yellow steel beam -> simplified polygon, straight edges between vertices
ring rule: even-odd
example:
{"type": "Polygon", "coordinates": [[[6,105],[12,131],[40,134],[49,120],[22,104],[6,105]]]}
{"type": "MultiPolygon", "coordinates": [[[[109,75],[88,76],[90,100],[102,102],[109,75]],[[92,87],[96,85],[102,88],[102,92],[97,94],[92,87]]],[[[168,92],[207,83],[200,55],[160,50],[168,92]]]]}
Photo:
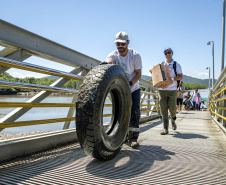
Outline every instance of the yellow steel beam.
{"type": "Polygon", "coordinates": [[[157,96],[158,94],[153,93],[144,91],[142,91],[140,92],[145,94],[157,96]]]}
{"type": "Polygon", "coordinates": [[[12,127],[27,126],[33,125],[44,124],[53,123],[57,122],[72,121],[76,119],[75,117],[70,117],[66,118],[60,118],[50,119],[36,120],[26,121],[10,122],[0,123],[0,128],[7,128],[12,127]]]}
{"type": "Polygon", "coordinates": [[[155,109],[151,110],[144,110],[139,112],[144,113],[152,111],[155,111],[156,112],[160,110],[161,109],[155,109]]]}
{"type": "MultiPolygon", "coordinates": [[[[140,104],[141,107],[145,106],[149,107],[150,106],[158,106],[160,104],[140,104]]],[[[104,104],[104,107],[112,107],[112,104],[104,104]]]]}
{"type": "Polygon", "coordinates": [[[214,101],[213,101],[210,103],[217,102],[218,102],[226,100],[226,98],[222,98],[222,99],[214,101]]]}
{"type": "Polygon", "coordinates": [[[103,117],[108,117],[112,116],[112,114],[104,114],[103,117]]]}
{"type": "Polygon", "coordinates": [[[226,90],[226,87],[224,88],[216,94],[213,96],[211,97],[213,98],[220,94],[221,93],[226,90]]]}
{"type": "MultiPolygon", "coordinates": [[[[75,104],[73,103],[38,103],[22,102],[0,102],[0,107],[30,107],[28,108],[33,107],[75,107],[75,104]]],[[[112,107],[112,104],[106,104],[103,106],[108,107],[112,107]]]]}
{"type": "MultiPolygon", "coordinates": [[[[0,123],[0,127],[1,129],[4,128],[17,127],[24,126],[37,125],[42,124],[46,124],[59,122],[72,121],[77,119],[74,117],[69,117],[67,118],[58,118],[50,119],[36,120],[26,121],[10,122],[0,123]]],[[[108,117],[112,116],[112,114],[104,114],[103,117],[108,117]]]]}
{"type": "Polygon", "coordinates": [[[220,117],[225,120],[226,120],[226,117],[224,117],[218,114],[213,111],[210,112],[218,116],[219,117],[220,117]]]}
{"type": "Polygon", "coordinates": [[[112,104],[104,104],[104,107],[112,107],[112,104]]]}
{"type": "Polygon", "coordinates": [[[142,104],[140,105],[141,107],[146,106],[158,106],[160,104],[142,104]]]}
{"type": "Polygon", "coordinates": [[[38,103],[22,102],[0,102],[0,107],[28,107],[26,108],[31,107],[75,107],[75,104],[73,103],[38,103]]]}
{"type": "Polygon", "coordinates": [[[226,110],[226,107],[214,107],[212,108],[217,109],[226,110]]]}
{"type": "MultiPolygon", "coordinates": [[[[76,105],[73,103],[38,103],[22,102],[0,102],[0,107],[24,107],[28,108],[33,107],[73,107],[76,105]]],[[[142,104],[140,105],[141,107],[146,106],[157,106],[160,104],[142,104]]],[[[112,104],[104,104],[104,107],[112,107],[112,104]]]]}

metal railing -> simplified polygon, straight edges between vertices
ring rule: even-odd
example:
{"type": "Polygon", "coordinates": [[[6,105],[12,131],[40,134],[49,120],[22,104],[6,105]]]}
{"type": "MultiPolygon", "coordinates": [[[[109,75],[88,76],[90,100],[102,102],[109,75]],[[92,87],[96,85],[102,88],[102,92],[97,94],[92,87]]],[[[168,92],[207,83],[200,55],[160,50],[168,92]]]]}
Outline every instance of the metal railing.
{"type": "Polygon", "coordinates": [[[214,86],[208,100],[209,109],[211,113],[213,119],[218,125],[224,131],[226,127],[226,67],[225,67],[214,86]]]}
{"type": "MultiPolygon", "coordinates": [[[[100,64],[100,61],[97,60],[61,45],[18,27],[2,20],[0,20],[0,46],[5,47],[0,52],[0,74],[11,68],[15,68],[33,72],[62,77],[49,86],[0,80],[0,87],[7,87],[41,91],[26,102],[0,102],[0,107],[16,107],[16,109],[11,112],[0,120],[0,131],[5,128],[23,126],[35,125],[61,122],[65,122],[63,128],[64,129],[68,129],[72,120],[76,119],[73,115],[75,111],[75,104],[81,83],[90,69],[100,64]],[[66,117],[50,119],[35,120],[15,121],[32,108],[39,107],[45,108],[54,107],[70,107],[66,117]],[[70,72],[66,72],[45,67],[28,63],[23,61],[32,56],[35,56],[66,65],[75,68],[70,72]],[[73,93],[73,95],[71,103],[39,103],[49,96],[53,92],[73,93]],[[76,89],[61,88],[63,85],[71,79],[78,81],[76,89]]],[[[147,117],[151,117],[153,113],[160,114],[159,109],[157,89],[153,88],[152,84],[144,80],[140,80],[140,86],[142,87],[141,96],[141,113],[146,114],[147,117]]],[[[111,116],[111,114],[104,114],[103,117],[111,116]]],[[[110,107],[112,104],[105,104],[106,107],[110,107]]]]}

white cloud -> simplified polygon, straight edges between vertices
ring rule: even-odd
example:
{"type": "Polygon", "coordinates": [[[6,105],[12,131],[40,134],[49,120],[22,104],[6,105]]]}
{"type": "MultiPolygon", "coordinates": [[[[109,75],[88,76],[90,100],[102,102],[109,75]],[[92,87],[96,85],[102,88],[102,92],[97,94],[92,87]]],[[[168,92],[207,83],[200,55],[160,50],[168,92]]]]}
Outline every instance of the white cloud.
{"type": "Polygon", "coordinates": [[[37,78],[41,78],[47,76],[47,75],[36,73],[32,72],[26,73],[23,72],[25,71],[17,70],[9,70],[8,72],[11,76],[19,78],[33,77],[37,78]]]}
{"type": "Polygon", "coordinates": [[[11,76],[19,78],[31,77],[31,75],[29,74],[22,74],[17,72],[13,72],[9,74],[11,75],[11,76]]]}
{"type": "Polygon", "coordinates": [[[196,76],[204,78],[208,77],[208,73],[206,72],[200,72],[196,74],[196,76]]]}
{"type": "Polygon", "coordinates": [[[209,77],[209,76],[208,72],[201,72],[195,71],[190,75],[189,76],[200,79],[208,79],[209,77]]]}

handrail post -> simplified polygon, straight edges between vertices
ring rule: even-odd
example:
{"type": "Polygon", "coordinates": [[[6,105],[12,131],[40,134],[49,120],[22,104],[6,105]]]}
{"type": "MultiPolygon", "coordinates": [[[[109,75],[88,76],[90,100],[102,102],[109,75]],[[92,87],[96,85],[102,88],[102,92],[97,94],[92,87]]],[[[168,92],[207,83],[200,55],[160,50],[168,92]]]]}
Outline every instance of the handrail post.
{"type": "MultiPolygon", "coordinates": [[[[16,120],[31,109],[32,108],[17,108],[15,109],[4,117],[0,119],[0,123],[10,122],[14,122],[16,120]]],[[[33,102],[35,103],[40,102],[51,94],[53,92],[46,91],[42,91],[27,101],[28,102],[33,102]]],[[[56,87],[60,87],[64,85],[70,79],[61,78],[52,84],[50,85],[56,87]]],[[[79,68],[71,71],[70,73],[75,74],[73,73],[78,74],[81,70],[81,68],[79,68]]],[[[0,133],[2,130],[4,129],[0,129],[0,133]]]]}
{"type": "MultiPolygon", "coordinates": [[[[226,116],[226,110],[223,110],[222,114],[225,118],[226,116]]],[[[226,120],[223,119],[223,125],[226,129],[226,120]]],[[[226,100],[224,100],[222,106],[222,107],[226,107],[226,100]]],[[[226,91],[225,92],[224,90],[223,95],[226,96],[226,91]]]]}
{"type": "MultiPolygon", "coordinates": [[[[73,115],[75,110],[75,106],[73,107],[71,107],[68,112],[67,117],[72,117],[73,115]]],[[[64,124],[63,129],[68,129],[70,125],[71,121],[66,121],[64,124]]],[[[73,103],[75,104],[77,100],[78,96],[77,94],[74,94],[72,101],[72,103],[73,103]]],[[[82,81],[78,81],[76,88],[78,90],[80,90],[80,86],[82,83],[82,81]]],[[[81,76],[85,76],[87,74],[87,70],[85,69],[83,69],[82,72],[81,76]]]]}

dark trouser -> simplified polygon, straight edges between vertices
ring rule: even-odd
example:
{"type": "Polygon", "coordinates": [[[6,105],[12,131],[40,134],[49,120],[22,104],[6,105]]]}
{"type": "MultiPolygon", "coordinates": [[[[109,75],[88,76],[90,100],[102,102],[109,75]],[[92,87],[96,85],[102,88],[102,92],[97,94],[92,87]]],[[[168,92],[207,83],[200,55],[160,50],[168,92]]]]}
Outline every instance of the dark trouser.
{"type": "Polygon", "coordinates": [[[193,110],[196,110],[196,102],[192,102],[193,104],[193,110]]]}
{"type": "Polygon", "coordinates": [[[174,118],[176,117],[176,110],[177,96],[177,92],[176,90],[174,91],[159,90],[159,98],[161,110],[162,118],[163,116],[163,121],[169,120],[168,119],[168,108],[170,111],[171,117],[174,118]]]}
{"type": "Polygon", "coordinates": [[[168,108],[170,111],[171,117],[172,119],[176,119],[176,111],[177,95],[177,90],[171,91],[163,90],[159,90],[159,98],[161,110],[161,114],[163,119],[164,125],[164,129],[168,130],[168,108]]]}
{"type": "Polygon", "coordinates": [[[139,128],[140,112],[140,89],[139,89],[135,91],[131,94],[132,96],[132,102],[131,115],[129,127],[129,140],[132,141],[137,141],[139,134],[139,128]]]}
{"type": "Polygon", "coordinates": [[[199,110],[200,110],[200,104],[197,104],[196,102],[196,109],[199,110]]]}
{"type": "Polygon", "coordinates": [[[183,104],[183,98],[177,98],[177,104],[178,106],[183,104]]]}

